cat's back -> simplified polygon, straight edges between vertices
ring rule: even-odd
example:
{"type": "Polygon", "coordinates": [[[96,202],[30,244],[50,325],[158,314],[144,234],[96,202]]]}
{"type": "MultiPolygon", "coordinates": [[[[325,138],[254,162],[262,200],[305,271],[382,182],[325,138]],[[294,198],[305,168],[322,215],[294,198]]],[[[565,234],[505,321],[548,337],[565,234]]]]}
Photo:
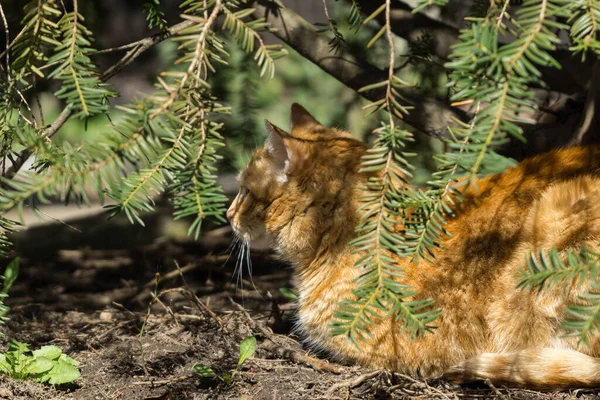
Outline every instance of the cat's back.
{"type": "Polygon", "coordinates": [[[465,191],[463,200],[455,209],[455,216],[448,221],[446,228],[450,235],[435,252],[436,262],[402,262],[410,283],[419,292],[419,296],[432,298],[443,311],[436,334],[424,340],[419,350],[423,360],[449,357],[446,351],[437,350],[440,343],[451,343],[457,354],[465,357],[482,352],[516,349],[534,345],[544,345],[558,328],[562,307],[573,299],[574,293],[540,297],[518,287],[519,273],[526,265],[526,257],[543,249],[555,248],[559,251],[584,245],[594,248],[600,240],[600,150],[591,147],[556,150],[527,160],[503,173],[479,180],[476,186],[465,191]]]}
{"type": "MultiPolygon", "coordinates": [[[[530,158],[500,174],[490,176],[479,180],[464,192],[462,200],[455,209],[455,217],[451,218],[446,228],[451,235],[445,242],[448,248],[456,250],[450,253],[450,257],[459,257],[465,262],[483,260],[490,262],[500,263],[508,260],[513,250],[521,240],[528,214],[544,197],[555,196],[556,190],[551,189],[559,184],[561,193],[578,191],[581,186],[581,177],[600,178],[600,149],[593,147],[573,147],[566,149],[559,149],[530,158]]],[[[588,184],[593,186],[592,182],[588,180],[588,184]]]]}

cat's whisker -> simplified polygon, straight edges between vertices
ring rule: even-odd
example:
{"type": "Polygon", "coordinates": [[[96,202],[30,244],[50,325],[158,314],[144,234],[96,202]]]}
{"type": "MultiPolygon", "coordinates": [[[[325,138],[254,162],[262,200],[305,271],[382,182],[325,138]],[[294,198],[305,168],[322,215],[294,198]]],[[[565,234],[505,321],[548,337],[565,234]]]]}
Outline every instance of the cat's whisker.
{"type": "Polygon", "coordinates": [[[242,260],[241,253],[241,248],[243,244],[243,240],[238,240],[238,245],[235,250],[236,252],[236,261],[231,279],[233,282],[234,276],[236,279],[236,293],[238,288],[240,286],[239,277],[239,272],[241,269],[241,264],[242,260]]]}
{"type": "Polygon", "coordinates": [[[253,280],[252,272],[252,268],[251,253],[250,246],[248,242],[245,243],[246,254],[246,258],[247,268],[249,276],[249,280],[251,283],[254,289],[262,300],[265,300],[256,286],[253,280]]]}
{"type": "Polygon", "coordinates": [[[232,253],[236,251],[235,250],[236,246],[240,243],[240,238],[236,235],[235,235],[232,241],[227,250],[228,254],[227,258],[226,259],[223,263],[221,267],[223,267],[226,265],[230,258],[232,253]]]}

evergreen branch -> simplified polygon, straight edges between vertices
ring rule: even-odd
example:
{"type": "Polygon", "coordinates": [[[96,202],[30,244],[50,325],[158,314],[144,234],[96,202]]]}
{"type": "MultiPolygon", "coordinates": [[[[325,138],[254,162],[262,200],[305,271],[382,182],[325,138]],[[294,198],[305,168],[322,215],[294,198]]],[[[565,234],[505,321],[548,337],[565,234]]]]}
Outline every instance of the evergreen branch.
{"type": "Polygon", "coordinates": [[[136,194],[164,167],[165,163],[173,153],[180,145],[185,131],[183,125],[178,135],[173,144],[162,156],[159,161],[155,163],[152,169],[145,173],[145,174],[135,187],[132,188],[132,189],[124,200],[120,202],[120,208],[126,209],[131,201],[135,198],[136,194]]]}
{"type": "Polygon", "coordinates": [[[105,84],[101,81],[96,69],[88,54],[94,51],[91,46],[91,32],[82,24],[83,18],[78,12],[78,1],[73,0],[74,11],[64,15],[58,23],[65,39],[55,49],[55,55],[49,59],[49,62],[58,62],[60,63],[48,76],[62,81],[62,87],[54,94],[59,98],[65,100],[68,104],[72,103],[76,116],[85,117],[108,112],[107,98],[115,96],[115,93],[107,89],[105,84]]]}
{"type": "Polygon", "coordinates": [[[493,105],[497,110],[494,115],[493,122],[489,130],[485,136],[485,139],[474,162],[470,172],[471,173],[470,180],[471,182],[475,182],[482,163],[499,128],[503,118],[509,87],[509,82],[503,82],[501,93],[497,102],[493,105]]]}
{"type": "Polygon", "coordinates": [[[504,26],[503,24],[505,16],[507,15],[507,11],[508,7],[511,2],[511,0],[504,0],[504,3],[502,8],[499,14],[496,19],[496,28],[499,29],[504,26]]]}
{"type": "Polygon", "coordinates": [[[414,13],[418,13],[429,7],[434,6],[442,7],[446,5],[448,2],[448,0],[416,0],[415,3],[415,7],[412,12],[414,13]]]}
{"type": "Polygon", "coordinates": [[[363,23],[363,18],[361,13],[361,9],[360,5],[357,0],[350,0],[350,8],[348,16],[348,22],[350,26],[355,32],[358,31],[363,23]]]}
{"type": "Polygon", "coordinates": [[[527,270],[521,271],[521,275],[517,287],[522,288],[529,288],[533,290],[541,290],[561,284],[567,285],[582,284],[588,281],[594,282],[600,274],[600,253],[595,252],[586,247],[576,250],[569,249],[565,252],[566,264],[557,249],[551,249],[547,251],[541,249],[538,257],[532,252],[527,259],[527,270]]]}
{"type": "Polygon", "coordinates": [[[57,7],[55,0],[31,0],[25,5],[24,10],[25,14],[21,22],[24,28],[21,31],[15,38],[12,43],[8,44],[6,50],[8,58],[9,52],[13,52],[15,56],[12,66],[15,71],[15,75],[19,80],[24,78],[27,73],[33,73],[41,77],[45,77],[40,68],[39,63],[48,60],[44,52],[49,45],[57,46],[61,44],[58,42],[56,33],[58,28],[56,21],[61,14],[57,7]]]}
{"type": "Polygon", "coordinates": [[[70,50],[68,59],[69,63],[69,67],[78,96],[81,103],[81,107],[83,112],[88,116],[89,116],[88,108],[82,91],[80,82],[78,78],[77,72],[73,66],[75,62],[74,58],[76,53],[77,45],[76,47],[77,42],[78,30],[77,24],[78,20],[78,0],[73,0],[74,11],[73,14],[73,32],[70,45],[70,50]]]}
{"type": "Polygon", "coordinates": [[[516,63],[521,60],[527,50],[529,50],[535,39],[542,29],[546,14],[547,0],[541,0],[540,9],[537,20],[534,25],[533,29],[530,29],[526,36],[522,45],[518,49],[516,53],[509,58],[509,61],[506,67],[508,73],[512,72],[515,67],[516,63]]]}
{"type": "MultiPolygon", "coordinates": [[[[336,53],[340,46],[344,45],[344,38],[342,34],[338,29],[336,20],[330,17],[329,11],[326,2],[326,0],[322,0],[324,12],[328,22],[327,22],[326,26],[328,27],[319,31],[320,32],[330,31],[333,36],[329,42],[331,51],[336,53]]],[[[355,3],[352,1],[352,7],[355,7],[355,3]]],[[[356,13],[356,10],[351,10],[351,16],[352,12],[356,13]]],[[[320,23],[314,25],[326,25],[320,23]]]]}
{"type": "Polygon", "coordinates": [[[527,269],[521,272],[518,288],[541,291],[546,290],[562,285],[561,290],[568,290],[588,284],[590,288],[586,293],[579,295],[576,303],[568,306],[565,312],[568,317],[561,323],[561,328],[569,332],[564,336],[577,338],[580,343],[590,346],[590,338],[600,330],[600,284],[598,280],[600,272],[600,254],[586,247],[582,247],[577,250],[567,249],[562,256],[556,249],[541,250],[538,257],[532,252],[527,259],[527,269]]]}
{"type": "MultiPolygon", "coordinates": [[[[385,87],[385,97],[371,103],[366,108],[387,109],[387,121],[376,131],[379,136],[373,148],[368,150],[363,157],[360,172],[377,174],[369,178],[367,185],[361,198],[362,205],[359,210],[363,212],[360,225],[356,229],[359,236],[351,241],[350,245],[355,253],[366,252],[354,266],[361,269],[361,275],[355,280],[356,288],[352,291],[356,299],[343,301],[334,315],[331,330],[334,335],[345,335],[358,346],[358,340],[365,340],[365,336],[369,336],[369,327],[373,322],[373,318],[381,318],[378,311],[402,321],[409,335],[415,339],[433,328],[428,325],[439,314],[439,310],[432,308],[432,302],[428,299],[409,302],[403,300],[416,294],[406,285],[400,281],[405,277],[402,270],[388,254],[397,252],[403,247],[404,241],[395,228],[395,208],[394,201],[399,195],[400,188],[404,186],[412,168],[405,158],[408,154],[403,153],[404,142],[412,139],[412,134],[397,127],[394,118],[404,116],[408,108],[399,102],[396,87],[407,84],[394,77],[395,49],[390,26],[388,22],[384,27],[388,44],[389,62],[386,80],[370,87],[385,87]],[[428,308],[426,312],[416,313],[423,308],[428,308]]],[[[385,6],[386,20],[389,22],[391,0],[386,0],[385,6]]]]}
{"type": "Polygon", "coordinates": [[[246,52],[251,53],[254,51],[254,40],[259,44],[254,59],[260,69],[260,77],[265,75],[272,79],[275,73],[274,60],[287,54],[287,50],[282,49],[280,45],[266,45],[256,29],[261,29],[268,25],[262,18],[247,23],[241,19],[254,13],[254,9],[245,9],[234,12],[230,11],[227,7],[222,7],[226,17],[223,25],[223,29],[228,30],[239,41],[246,52]]]}
{"type": "Polygon", "coordinates": [[[562,323],[561,328],[572,332],[564,336],[567,337],[576,337],[579,343],[591,347],[590,340],[596,336],[600,330],[600,295],[598,292],[600,285],[597,281],[591,281],[591,286],[594,291],[590,291],[578,297],[578,303],[570,305],[566,310],[566,314],[570,316],[562,323]]]}
{"type": "Polygon", "coordinates": [[[102,74],[101,79],[104,83],[117,74],[134,61],[142,54],[146,51],[162,41],[180,33],[180,32],[193,26],[194,22],[192,21],[184,21],[170,27],[164,32],[159,33],[124,46],[133,47],[119,61],[109,68],[102,74]]]}
{"type": "MultiPolygon", "coordinates": [[[[61,112],[59,115],[51,125],[51,126],[41,132],[41,137],[49,140],[67,120],[72,113],[72,104],[68,104],[61,112]]],[[[12,179],[20,169],[27,160],[33,153],[32,149],[26,147],[17,157],[10,168],[3,173],[3,177],[8,179],[12,179]]]]}
{"type": "Polygon", "coordinates": [[[569,10],[571,16],[568,21],[571,25],[570,34],[573,44],[569,49],[576,54],[581,53],[583,62],[584,60],[589,49],[598,56],[600,55],[600,42],[597,38],[598,31],[600,28],[600,2],[593,0],[564,0],[570,6],[569,10]]]}
{"type": "MultiPolygon", "coordinates": [[[[193,21],[184,21],[169,28],[167,33],[156,34],[127,45],[133,48],[123,56],[120,60],[110,67],[100,76],[100,80],[104,82],[116,75],[142,54],[156,44],[188,28],[193,25],[193,21]]],[[[56,119],[50,126],[42,132],[42,137],[51,138],[64,124],[73,114],[73,104],[67,104],[56,119]]],[[[32,153],[31,149],[26,148],[20,152],[12,166],[1,174],[2,176],[10,179],[15,176],[32,153]]]]}
{"type": "Polygon", "coordinates": [[[158,8],[160,5],[160,0],[146,0],[144,3],[144,9],[147,14],[146,19],[148,23],[148,27],[151,29],[155,27],[164,32],[167,28],[167,22],[164,18],[164,12],[158,8]]]}
{"type": "Polygon", "coordinates": [[[13,250],[13,245],[9,239],[7,235],[16,231],[17,223],[0,215],[0,258],[8,258],[12,256],[13,250]]]}
{"type": "MultiPolygon", "coordinates": [[[[186,133],[193,134],[194,130],[192,126],[199,119],[205,120],[205,99],[202,98],[207,86],[205,82],[208,66],[207,61],[207,44],[212,27],[221,9],[221,0],[216,0],[210,13],[206,19],[184,14],[184,18],[197,22],[198,26],[193,26],[182,32],[183,36],[177,40],[187,40],[181,47],[193,45],[193,50],[178,61],[190,63],[185,73],[177,73],[175,86],[161,80],[166,93],[163,97],[156,95],[157,107],[148,117],[149,122],[164,114],[169,118],[164,124],[159,121],[160,128],[170,137],[176,129],[173,139],[169,138],[170,145],[149,168],[128,177],[126,185],[121,185],[108,194],[117,204],[111,207],[111,215],[123,210],[132,222],[135,220],[142,224],[138,211],[152,209],[150,191],[158,192],[163,190],[166,183],[166,177],[172,178],[173,182],[170,187],[176,195],[174,202],[176,210],[175,217],[189,216],[191,209],[197,214],[193,227],[199,226],[200,221],[207,215],[203,210],[201,191],[206,195],[210,194],[216,209],[220,210],[218,203],[225,199],[218,196],[214,182],[208,178],[208,185],[201,189],[199,179],[192,180],[192,184],[197,186],[189,187],[188,168],[185,161],[190,157],[186,149],[193,147],[188,141],[184,142],[186,133]],[[188,197],[191,188],[195,205],[190,208],[188,197]],[[179,106],[183,101],[184,107],[179,106]]],[[[195,165],[212,160],[205,160],[204,147],[201,146],[195,165]]],[[[206,143],[206,135],[199,140],[206,143]]],[[[213,44],[218,39],[213,37],[213,44]]],[[[189,136],[195,141],[194,135],[189,136]]]]}
{"type": "MultiPolygon", "coordinates": [[[[8,49],[10,45],[10,34],[8,24],[4,10],[1,4],[0,5],[0,16],[2,20],[4,28],[5,38],[6,43],[5,44],[5,48],[8,49]]],[[[7,52],[7,58],[6,62],[7,74],[9,76],[11,75],[10,66],[10,56],[7,52]]],[[[2,67],[0,63],[0,70],[2,70],[2,67]]]]}

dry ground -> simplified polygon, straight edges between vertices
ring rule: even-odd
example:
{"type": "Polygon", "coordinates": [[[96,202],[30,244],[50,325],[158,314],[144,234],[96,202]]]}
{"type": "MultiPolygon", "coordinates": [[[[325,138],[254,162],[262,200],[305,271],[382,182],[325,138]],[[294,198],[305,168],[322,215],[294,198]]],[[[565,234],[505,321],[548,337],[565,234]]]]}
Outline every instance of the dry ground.
{"type": "MultiPolygon", "coordinates": [[[[8,301],[11,319],[5,330],[6,337],[29,343],[35,347],[54,343],[81,363],[81,377],[74,384],[63,387],[52,387],[30,382],[12,380],[0,374],[0,399],[75,399],[80,400],[103,399],[384,399],[480,399],[493,398],[516,399],[543,399],[598,398],[597,392],[587,391],[548,393],[483,386],[473,387],[457,387],[441,381],[417,381],[408,377],[328,362],[323,355],[309,353],[291,331],[294,315],[294,304],[280,293],[279,288],[291,288],[291,271],[268,253],[254,253],[252,257],[254,283],[243,281],[244,290],[239,287],[234,276],[235,256],[227,261],[230,232],[225,228],[214,229],[196,242],[163,239],[147,244],[126,226],[117,224],[116,231],[99,231],[105,242],[91,246],[69,239],[71,228],[62,226],[54,230],[42,226],[29,231],[18,240],[22,256],[21,274],[8,301]],[[199,362],[223,371],[235,367],[241,340],[250,335],[257,336],[258,346],[256,354],[244,364],[232,385],[204,379],[192,374],[192,366],[199,362]],[[157,300],[152,302],[158,274],[157,300]],[[64,242],[77,243],[69,248],[64,242]]],[[[5,341],[0,341],[0,350],[6,349],[5,341]]],[[[88,219],[82,226],[93,226],[88,219]]]]}

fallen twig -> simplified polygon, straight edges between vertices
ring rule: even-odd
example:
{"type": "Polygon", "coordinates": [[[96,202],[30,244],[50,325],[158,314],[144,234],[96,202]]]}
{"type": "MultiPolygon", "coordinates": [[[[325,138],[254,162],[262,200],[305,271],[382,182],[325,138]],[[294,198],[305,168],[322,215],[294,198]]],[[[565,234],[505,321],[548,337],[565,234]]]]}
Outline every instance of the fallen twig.
{"type": "Polygon", "coordinates": [[[378,370],[363,374],[351,380],[344,381],[336,384],[331,387],[325,394],[326,398],[330,398],[334,395],[336,391],[341,389],[346,388],[350,389],[359,386],[366,381],[373,378],[378,377],[386,371],[383,370],[378,370]]]}
{"type": "Polygon", "coordinates": [[[186,288],[186,290],[182,290],[182,294],[196,305],[200,311],[207,314],[219,325],[220,329],[224,329],[224,325],[218,316],[199,299],[190,287],[187,282],[183,276],[183,272],[178,263],[175,260],[175,264],[180,277],[186,288]]]}
{"type": "Polygon", "coordinates": [[[492,383],[489,379],[486,379],[484,382],[487,386],[491,388],[498,397],[503,400],[508,400],[508,397],[501,393],[492,383]]]}

